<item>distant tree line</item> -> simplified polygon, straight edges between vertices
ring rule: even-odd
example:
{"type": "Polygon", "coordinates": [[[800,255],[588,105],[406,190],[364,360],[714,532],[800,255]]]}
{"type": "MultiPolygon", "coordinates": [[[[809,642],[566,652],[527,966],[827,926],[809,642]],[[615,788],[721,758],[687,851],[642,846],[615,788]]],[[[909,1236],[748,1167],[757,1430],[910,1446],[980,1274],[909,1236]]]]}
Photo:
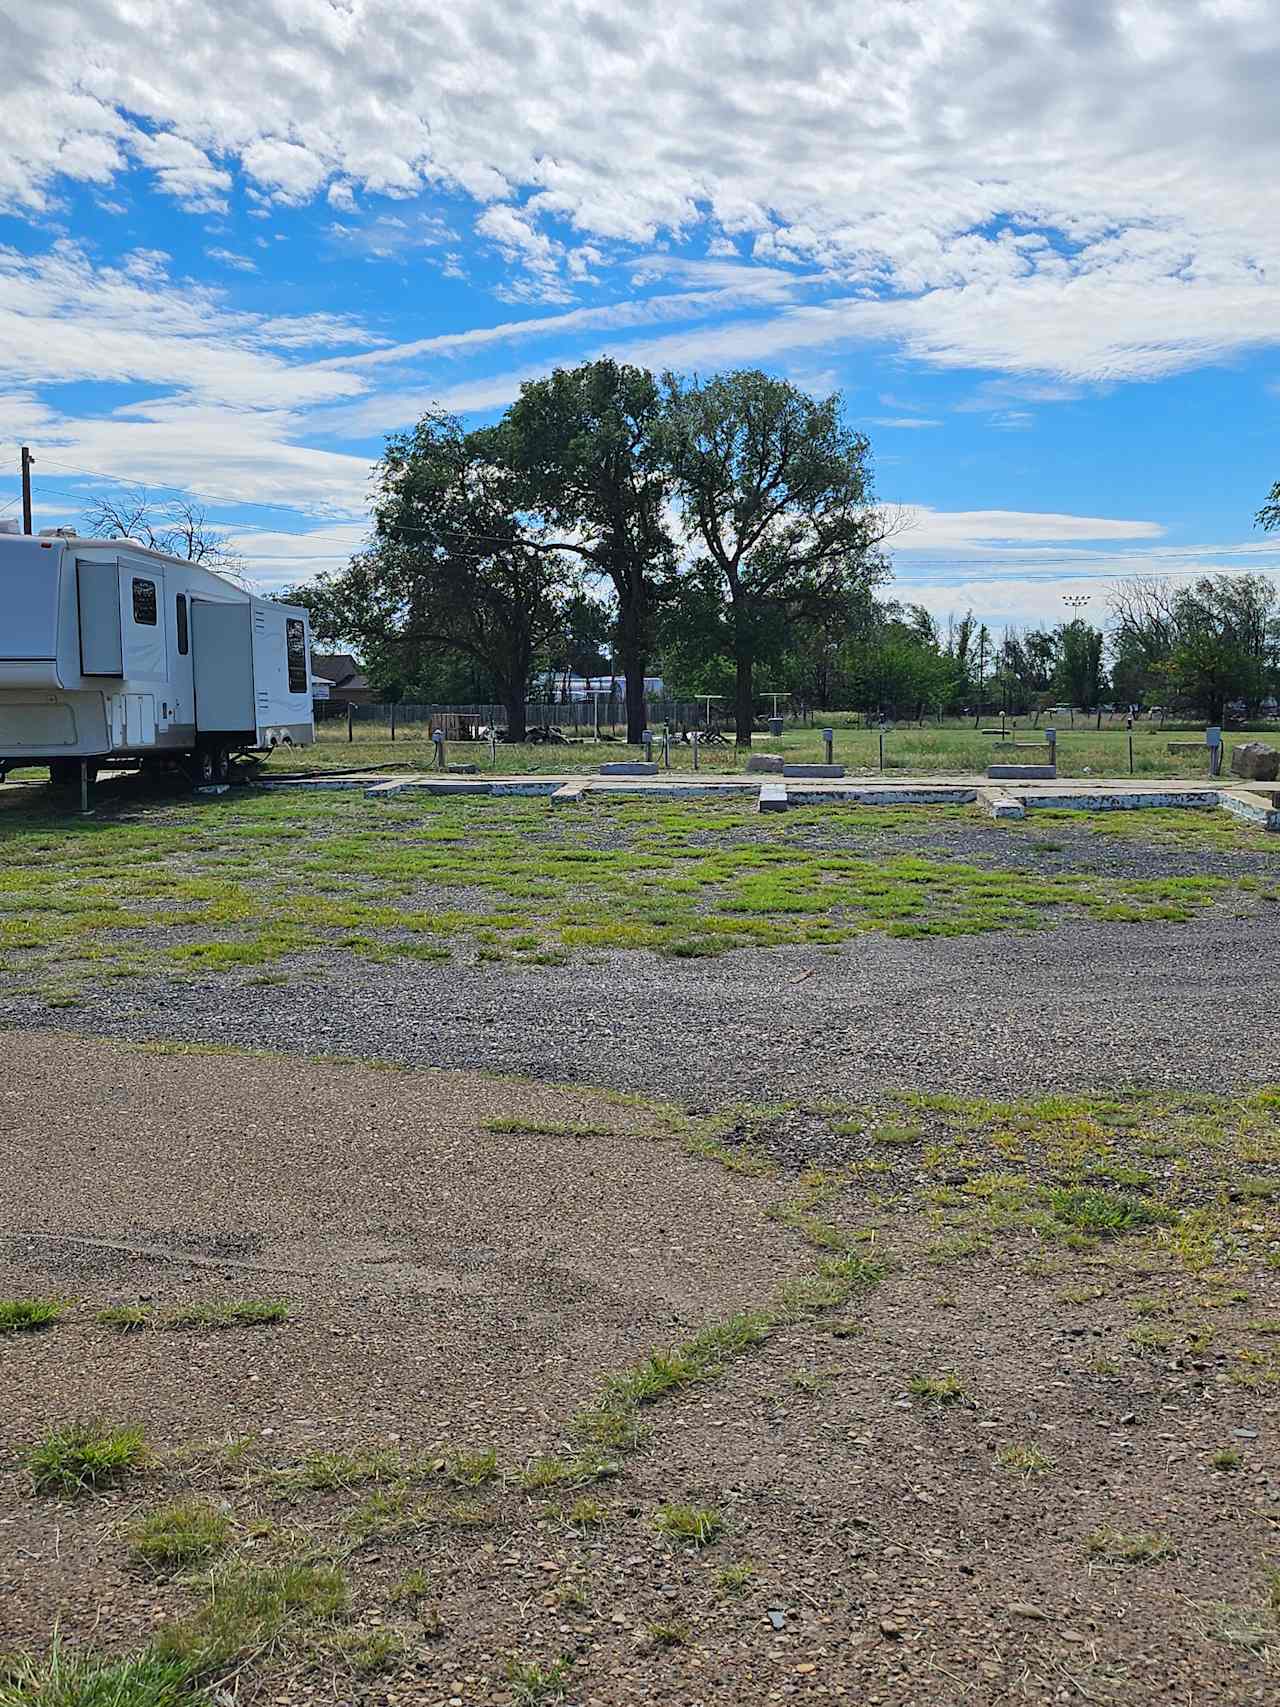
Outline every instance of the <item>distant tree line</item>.
{"type": "MultiPolygon", "coordinates": [[[[359,649],[374,689],[388,699],[503,703],[511,739],[523,738],[527,697],[567,695],[572,677],[611,677],[624,697],[628,740],[637,741],[646,721],[644,678],[658,674],[676,696],[717,695],[747,745],[764,690],[818,710],[841,708],[899,719],[987,709],[1029,715],[1063,701],[1088,712],[1102,705],[1155,705],[1220,722],[1234,705],[1252,717],[1280,685],[1280,598],[1265,575],[1207,575],[1181,587],[1150,576],[1123,581],[1110,591],[1108,632],[1082,619],[995,634],[968,612],[941,625],[925,608],[876,595],[891,576],[886,547],[898,524],[874,499],[869,439],[845,424],[839,394],[820,401],[787,382],[753,369],[688,380],[600,359],[527,384],[496,425],[469,430],[441,411],[389,439],[374,472],[372,539],[345,570],[284,594],[310,606],[316,639],[359,649]]],[[[1280,482],[1257,521],[1280,528],[1280,482]]]]}

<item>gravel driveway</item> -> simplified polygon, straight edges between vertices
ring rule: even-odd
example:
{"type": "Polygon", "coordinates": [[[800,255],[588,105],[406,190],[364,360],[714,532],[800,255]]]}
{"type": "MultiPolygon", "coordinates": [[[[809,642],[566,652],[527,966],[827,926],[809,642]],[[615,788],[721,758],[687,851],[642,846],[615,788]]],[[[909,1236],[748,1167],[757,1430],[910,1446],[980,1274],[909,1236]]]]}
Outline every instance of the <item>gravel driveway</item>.
{"type": "Polygon", "coordinates": [[[713,960],[680,961],[639,952],[574,958],[565,965],[518,967],[493,963],[375,966],[335,954],[318,982],[314,960],[298,962],[287,985],[145,979],[99,989],[87,1007],[51,1011],[35,996],[0,999],[0,1027],[56,1026],[126,1038],[184,1038],[301,1053],[357,1055],[411,1065],[474,1068],[639,1091],[693,1105],[745,1098],[859,1096],[888,1086],[1015,1094],[1051,1089],[1266,1082],[1280,1076],[1280,958],[1268,915],[1234,919],[1215,914],[1180,925],[1070,923],[1033,934],[914,940],[867,934],[831,953],[807,948],[738,951],[713,960]]]}

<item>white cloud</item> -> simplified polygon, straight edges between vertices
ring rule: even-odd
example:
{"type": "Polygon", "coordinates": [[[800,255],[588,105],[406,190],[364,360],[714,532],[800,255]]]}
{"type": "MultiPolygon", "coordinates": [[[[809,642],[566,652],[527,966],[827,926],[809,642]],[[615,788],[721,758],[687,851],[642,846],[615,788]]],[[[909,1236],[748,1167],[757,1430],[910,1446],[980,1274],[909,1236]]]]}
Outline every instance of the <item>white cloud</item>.
{"type": "Polygon", "coordinates": [[[957,548],[988,551],[992,548],[1022,547],[1029,543],[1055,544],[1117,540],[1152,540],[1163,536],[1164,528],[1154,521],[1001,510],[941,511],[925,506],[904,504],[901,511],[905,529],[894,542],[897,552],[957,548]]]}
{"type": "Polygon", "coordinates": [[[943,424],[941,420],[917,416],[905,417],[873,417],[868,424],[885,428],[912,430],[940,428],[943,424]]]}
{"type": "Polygon", "coordinates": [[[1280,339],[1280,234],[1272,200],[1280,107],[1274,97],[1280,11],[1271,0],[1151,0],[1127,7],[1104,0],[942,0],[912,8],[891,0],[838,0],[817,9],[764,0],[742,15],[705,0],[651,14],[584,11],[577,0],[551,0],[500,19],[480,0],[441,9],[433,0],[229,0],[212,11],[198,0],[3,0],[9,60],[23,68],[0,104],[0,205],[41,214],[67,179],[107,186],[132,156],[187,206],[219,206],[236,171],[262,208],[328,193],[344,213],[358,193],[404,197],[434,185],[485,204],[478,227],[510,264],[509,297],[562,299],[598,267],[585,249],[702,238],[703,252],[723,257],[734,238],[764,264],[820,268],[841,297],[829,318],[803,328],[778,318],[757,329],[756,352],[800,330],[835,341],[895,337],[920,361],[1094,381],[1161,375],[1280,339]]]}
{"type": "Polygon", "coordinates": [[[216,247],[205,250],[207,258],[230,269],[253,273],[257,271],[256,265],[251,258],[225,248],[216,247]]]}
{"type": "Polygon", "coordinates": [[[184,138],[167,131],[152,134],[137,132],[130,139],[130,148],[143,165],[154,171],[160,187],[193,212],[224,212],[228,206],[226,196],[232,185],[231,173],[214,165],[205,152],[184,138]]]}

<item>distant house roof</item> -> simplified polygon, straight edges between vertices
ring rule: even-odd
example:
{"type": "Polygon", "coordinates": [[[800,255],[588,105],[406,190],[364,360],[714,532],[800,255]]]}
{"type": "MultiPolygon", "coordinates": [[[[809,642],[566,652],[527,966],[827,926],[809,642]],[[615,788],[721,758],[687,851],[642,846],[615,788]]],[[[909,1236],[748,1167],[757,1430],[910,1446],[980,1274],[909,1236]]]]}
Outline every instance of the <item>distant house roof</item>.
{"type": "Polygon", "coordinates": [[[369,683],[358,660],[348,654],[328,654],[312,653],[312,674],[328,682],[336,695],[359,692],[365,693],[369,692],[369,683]]]}

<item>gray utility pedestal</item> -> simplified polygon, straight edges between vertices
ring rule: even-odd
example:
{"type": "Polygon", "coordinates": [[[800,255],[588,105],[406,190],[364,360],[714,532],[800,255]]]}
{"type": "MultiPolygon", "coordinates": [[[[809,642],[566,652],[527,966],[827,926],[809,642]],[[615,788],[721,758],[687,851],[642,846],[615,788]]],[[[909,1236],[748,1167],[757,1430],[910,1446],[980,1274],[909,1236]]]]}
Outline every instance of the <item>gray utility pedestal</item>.
{"type": "Polygon", "coordinates": [[[843,778],[846,774],[844,765],[830,764],[820,764],[788,763],[783,766],[784,777],[831,779],[843,778]]]}
{"type": "Polygon", "coordinates": [[[635,777],[637,778],[654,777],[659,773],[657,763],[633,762],[616,762],[603,764],[598,772],[602,776],[635,777]]]}
{"type": "Polygon", "coordinates": [[[993,764],[987,768],[986,774],[989,780],[1020,781],[1033,781],[1056,780],[1057,773],[1055,765],[1035,765],[993,764]]]}
{"type": "Polygon", "coordinates": [[[776,781],[768,781],[761,784],[757,808],[759,813],[786,811],[788,806],[788,799],[785,783],[776,781]]]}

